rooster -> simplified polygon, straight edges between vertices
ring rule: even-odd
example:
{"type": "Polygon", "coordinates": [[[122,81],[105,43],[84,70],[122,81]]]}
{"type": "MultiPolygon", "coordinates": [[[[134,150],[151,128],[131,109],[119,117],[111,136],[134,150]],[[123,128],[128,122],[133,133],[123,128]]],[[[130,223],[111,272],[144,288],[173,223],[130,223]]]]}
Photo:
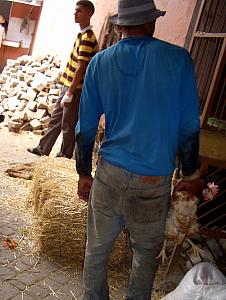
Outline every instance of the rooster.
{"type": "MultiPolygon", "coordinates": [[[[196,256],[203,251],[194,244],[189,238],[194,234],[199,232],[199,226],[198,226],[196,213],[197,211],[197,205],[199,201],[198,197],[192,195],[188,192],[184,191],[179,191],[172,194],[170,207],[166,221],[165,234],[165,240],[161,251],[157,258],[162,258],[162,264],[166,259],[166,245],[167,241],[172,241],[179,245],[181,245],[185,239],[190,243],[196,256]]],[[[218,191],[218,186],[213,183],[208,183],[206,188],[203,191],[203,196],[204,200],[211,200],[217,195],[218,191]]]]}

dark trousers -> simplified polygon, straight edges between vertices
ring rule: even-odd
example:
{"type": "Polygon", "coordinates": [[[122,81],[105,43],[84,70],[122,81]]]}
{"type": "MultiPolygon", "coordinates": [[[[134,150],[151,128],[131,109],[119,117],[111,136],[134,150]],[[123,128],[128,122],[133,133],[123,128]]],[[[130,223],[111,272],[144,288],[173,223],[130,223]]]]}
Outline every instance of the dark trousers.
{"type": "Polygon", "coordinates": [[[56,103],[52,114],[50,120],[46,134],[42,137],[39,143],[39,148],[44,155],[49,155],[62,129],[63,139],[61,147],[60,155],[68,158],[72,158],[75,145],[75,127],[77,123],[78,119],[78,113],[81,93],[82,89],[76,89],[71,103],[66,106],[67,107],[62,108],[60,104],[61,100],[65,94],[68,88],[64,86],[60,96],[56,103]]]}

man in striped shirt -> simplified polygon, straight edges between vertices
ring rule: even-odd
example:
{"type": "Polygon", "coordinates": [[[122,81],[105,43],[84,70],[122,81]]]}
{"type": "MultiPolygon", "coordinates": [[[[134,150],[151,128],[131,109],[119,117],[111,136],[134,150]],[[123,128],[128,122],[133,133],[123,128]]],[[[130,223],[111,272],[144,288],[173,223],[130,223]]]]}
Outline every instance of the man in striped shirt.
{"type": "Polygon", "coordinates": [[[90,25],[90,20],[95,10],[92,2],[85,0],[81,0],[76,3],[76,7],[74,15],[76,23],[79,23],[81,29],[77,36],[65,70],[60,80],[63,85],[60,96],[56,104],[50,120],[47,132],[41,139],[38,146],[34,148],[28,148],[27,150],[32,153],[40,156],[45,155],[49,155],[62,129],[63,137],[61,148],[57,155],[59,157],[63,157],[72,158],[75,145],[75,126],[77,122],[79,105],[83,81],[87,66],[92,57],[97,53],[97,42],[96,37],[90,25]]]}

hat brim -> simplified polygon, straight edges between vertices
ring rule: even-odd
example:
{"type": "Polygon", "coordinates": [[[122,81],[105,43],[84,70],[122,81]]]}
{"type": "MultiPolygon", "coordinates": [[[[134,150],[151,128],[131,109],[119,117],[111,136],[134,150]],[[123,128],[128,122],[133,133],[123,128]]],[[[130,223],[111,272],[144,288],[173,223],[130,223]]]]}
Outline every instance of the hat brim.
{"type": "Polygon", "coordinates": [[[155,12],[146,17],[141,20],[140,20],[136,18],[128,20],[120,20],[118,14],[111,16],[110,20],[112,24],[124,26],[130,26],[143,25],[143,24],[151,22],[155,20],[161,16],[164,16],[166,12],[166,11],[155,10],[155,12]]]}

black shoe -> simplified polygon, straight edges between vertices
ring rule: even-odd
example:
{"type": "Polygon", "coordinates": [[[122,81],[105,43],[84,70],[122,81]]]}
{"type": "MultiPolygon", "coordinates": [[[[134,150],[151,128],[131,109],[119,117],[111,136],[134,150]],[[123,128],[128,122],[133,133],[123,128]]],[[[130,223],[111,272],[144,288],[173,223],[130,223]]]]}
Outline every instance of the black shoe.
{"type": "Polygon", "coordinates": [[[56,156],[56,158],[62,157],[66,157],[66,155],[65,155],[60,151],[59,151],[56,156]]]}
{"type": "Polygon", "coordinates": [[[4,121],[5,117],[4,115],[0,114],[0,123],[4,121]]]}
{"type": "Polygon", "coordinates": [[[33,148],[28,148],[27,151],[31,153],[36,155],[41,156],[46,155],[37,147],[33,148]]]}

